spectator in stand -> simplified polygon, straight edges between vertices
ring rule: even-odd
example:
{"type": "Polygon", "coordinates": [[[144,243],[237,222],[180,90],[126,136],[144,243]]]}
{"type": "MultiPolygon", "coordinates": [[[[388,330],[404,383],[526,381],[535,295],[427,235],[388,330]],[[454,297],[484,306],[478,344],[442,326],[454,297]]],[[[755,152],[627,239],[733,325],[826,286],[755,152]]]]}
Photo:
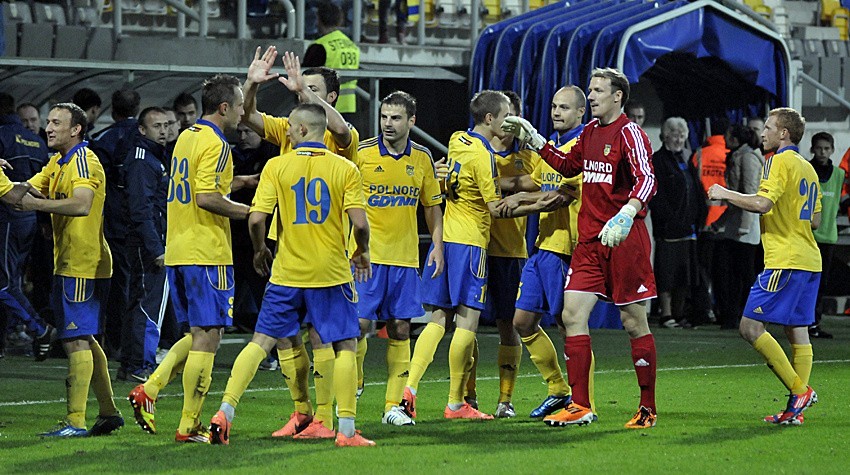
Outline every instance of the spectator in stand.
{"type": "MultiPolygon", "coordinates": [[[[716,241],[715,256],[716,276],[723,276],[714,280],[715,296],[719,314],[719,322],[724,329],[737,329],[751,285],[756,276],[756,258],[760,240],[759,214],[729,204],[723,214],[711,226],[720,239],[716,241]]],[[[747,195],[755,195],[758,191],[764,165],[764,160],[757,146],[759,139],[748,126],[736,124],[730,127],[725,135],[726,146],[730,151],[727,157],[725,174],[726,188],[747,195]]]]}
{"type": "Polygon", "coordinates": [[[408,8],[406,0],[379,0],[378,8],[379,24],[379,36],[378,43],[383,44],[389,43],[388,32],[388,15],[392,4],[392,9],[396,16],[396,37],[399,45],[405,44],[406,27],[408,16],[408,8]]]}
{"type": "MultiPolygon", "coordinates": [[[[355,70],[359,68],[360,52],[359,46],[340,30],[343,19],[343,13],[339,6],[329,2],[321,2],[318,7],[318,25],[321,36],[314,41],[305,52],[303,66],[307,68],[326,67],[339,71],[348,70],[355,70]]],[[[356,112],[356,94],[357,82],[355,78],[341,83],[338,98],[334,105],[338,112],[345,114],[352,114],[356,112]]]]}
{"type": "Polygon", "coordinates": [[[822,215],[821,226],[813,232],[822,260],[822,270],[815,310],[815,324],[809,327],[809,336],[813,338],[821,338],[832,339],[833,335],[821,329],[820,324],[823,312],[823,299],[824,291],[828,284],[832,258],[837,240],[837,225],[836,220],[839,210],[839,201],[844,180],[844,171],[832,164],[831,156],[834,152],[834,137],[826,132],[818,132],[812,138],[811,152],[812,156],[810,162],[818,176],[821,187],[822,197],[821,201],[822,209],[822,215]]]}
{"type": "Polygon", "coordinates": [[[95,122],[100,115],[102,103],[101,97],[93,90],[88,88],[82,88],[75,93],[73,97],[72,102],[80,107],[86,113],[87,128],[84,134],[84,138],[87,142],[91,139],[91,135],[95,122]]]}
{"type": "Polygon", "coordinates": [[[658,192],[650,204],[655,242],[655,271],[661,315],[661,325],[665,327],[694,326],[705,323],[708,316],[706,311],[694,312],[690,319],[685,318],[685,303],[699,280],[699,272],[697,260],[697,235],[704,222],[707,209],[706,200],[696,168],[689,161],[685,147],[689,131],[686,121],[680,117],[670,117],[663,123],[661,131],[662,148],[653,154],[652,159],[658,184],[658,192]]]}

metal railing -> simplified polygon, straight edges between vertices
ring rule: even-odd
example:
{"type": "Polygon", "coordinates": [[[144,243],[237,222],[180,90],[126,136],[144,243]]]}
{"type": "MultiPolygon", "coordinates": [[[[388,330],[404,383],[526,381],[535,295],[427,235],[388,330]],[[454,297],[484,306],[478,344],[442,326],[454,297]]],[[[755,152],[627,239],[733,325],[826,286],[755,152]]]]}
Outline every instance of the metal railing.
{"type": "MultiPolygon", "coordinates": [[[[176,11],[176,29],[178,37],[185,37],[187,20],[193,20],[198,22],[198,36],[207,38],[209,31],[209,7],[208,0],[201,0],[197,2],[197,9],[187,6],[183,0],[161,0],[176,11]]],[[[275,0],[283,5],[283,9],[286,15],[286,37],[292,39],[305,39],[305,20],[306,0],[295,0],[294,6],[292,0],[275,0]]],[[[470,14],[470,47],[474,48],[481,30],[482,24],[481,18],[482,10],[482,0],[471,0],[470,14]]],[[[236,0],[236,35],[238,39],[249,39],[248,23],[247,0],[236,0]]],[[[416,45],[425,46],[426,30],[425,0],[419,0],[419,15],[416,24],[416,45]]],[[[124,18],[122,0],[114,0],[113,5],[113,28],[116,39],[123,35],[123,24],[124,18]]],[[[354,20],[352,27],[352,40],[358,44],[362,35],[362,21],[354,20]]],[[[352,4],[353,19],[361,19],[363,15],[363,5],[361,1],[355,0],[352,4]]],[[[519,15],[529,11],[529,0],[522,0],[519,15]]]]}

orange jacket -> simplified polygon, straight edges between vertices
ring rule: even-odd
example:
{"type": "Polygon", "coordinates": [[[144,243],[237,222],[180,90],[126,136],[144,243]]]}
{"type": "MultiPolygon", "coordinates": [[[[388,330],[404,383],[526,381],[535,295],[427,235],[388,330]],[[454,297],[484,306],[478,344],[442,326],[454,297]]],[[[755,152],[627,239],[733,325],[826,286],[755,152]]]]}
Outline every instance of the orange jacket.
{"type": "MultiPolygon", "coordinates": [[[[697,170],[706,193],[713,184],[718,184],[725,187],[726,157],[729,151],[726,147],[725,140],[723,135],[715,135],[709,137],[705,146],[695,152],[692,161],[697,170]]],[[[719,201],[709,200],[708,205],[708,212],[706,220],[706,227],[710,225],[720,217],[726,209],[726,205],[721,205],[719,201]]]]}

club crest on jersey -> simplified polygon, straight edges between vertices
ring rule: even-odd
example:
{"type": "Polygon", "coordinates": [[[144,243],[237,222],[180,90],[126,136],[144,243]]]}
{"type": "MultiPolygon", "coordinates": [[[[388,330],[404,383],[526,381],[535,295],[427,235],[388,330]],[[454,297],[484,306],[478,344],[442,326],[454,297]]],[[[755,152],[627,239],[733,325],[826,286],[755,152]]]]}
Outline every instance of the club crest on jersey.
{"type": "Polygon", "coordinates": [[[610,144],[606,144],[603,150],[603,154],[604,156],[608,156],[610,154],[612,146],[610,144]]]}
{"type": "Polygon", "coordinates": [[[515,168],[518,170],[522,170],[523,168],[523,163],[522,159],[516,159],[514,162],[515,168]]]}
{"type": "Polygon", "coordinates": [[[414,176],[415,171],[415,167],[412,165],[406,165],[406,173],[410,176],[414,176]]]}

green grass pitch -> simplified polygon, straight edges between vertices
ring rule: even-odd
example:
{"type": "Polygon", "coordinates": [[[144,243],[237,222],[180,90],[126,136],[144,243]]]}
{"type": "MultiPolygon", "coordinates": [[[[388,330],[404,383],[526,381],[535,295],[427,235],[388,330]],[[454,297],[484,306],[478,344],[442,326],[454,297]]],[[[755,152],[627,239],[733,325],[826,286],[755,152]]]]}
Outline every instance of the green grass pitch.
{"type": "MultiPolygon", "coordinates": [[[[834,340],[814,340],[815,362],[811,379],[821,401],[806,412],[806,423],[800,427],[779,427],[761,422],[762,417],[785,407],[785,390],[756,353],[734,332],[707,327],[690,330],[654,329],[658,350],[658,425],[651,430],[632,431],[622,428],[638,406],[638,391],[624,331],[598,330],[591,332],[597,361],[596,393],[599,421],[585,427],[550,428],[526,416],[546,395],[546,386],[525,352],[514,396],[517,418],[487,422],[449,421],[441,419],[448,392],[447,334],[419,389],[417,426],[393,427],[380,424],[385,390],[385,340],[371,339],[366,362],[367,389],[358,404],[358,427],[378,444],[376,448],[336,449],[331,441],[311,442],[272,439],[269,434],[281,426],[293,408],[279,371],[259,371],[236,411],[230,446],[177,445],[173,440],[182,401],[179,379],[164,390],[157,405],[158,435],[145,434],[133,422],[131,408],[124,398],[133,384],[114,382],[115,397],[128,425],[109,437],[66,440],[41,439],[34,434],[49,428],[64,415],[65,360],[51,359],[39,364],[26,357],[7,357],[0,362],[0,473],[187,473],[191,472],[274,473],[533,473],[848,473],[850,462],[850,350],[850,317],[827,317],[823,325],[836,336],[834,340]]],[[[479,399],[482,411],[494,411],[499,389],[495,362],[499,336],[486,329],[480,334],[479,399]]],[[[217,409],[232,361],[243,344],[222,345],[203,417],[207,421],[217,409]]],[[[88,404],[89,424],[93,422],[98,406],[93,399],[88,404]]],[[[781,329],[772,329],[780,342],[787,348],[781,329]]],[[[550,333],[559,348],[557,333],[550,333]]]]}

